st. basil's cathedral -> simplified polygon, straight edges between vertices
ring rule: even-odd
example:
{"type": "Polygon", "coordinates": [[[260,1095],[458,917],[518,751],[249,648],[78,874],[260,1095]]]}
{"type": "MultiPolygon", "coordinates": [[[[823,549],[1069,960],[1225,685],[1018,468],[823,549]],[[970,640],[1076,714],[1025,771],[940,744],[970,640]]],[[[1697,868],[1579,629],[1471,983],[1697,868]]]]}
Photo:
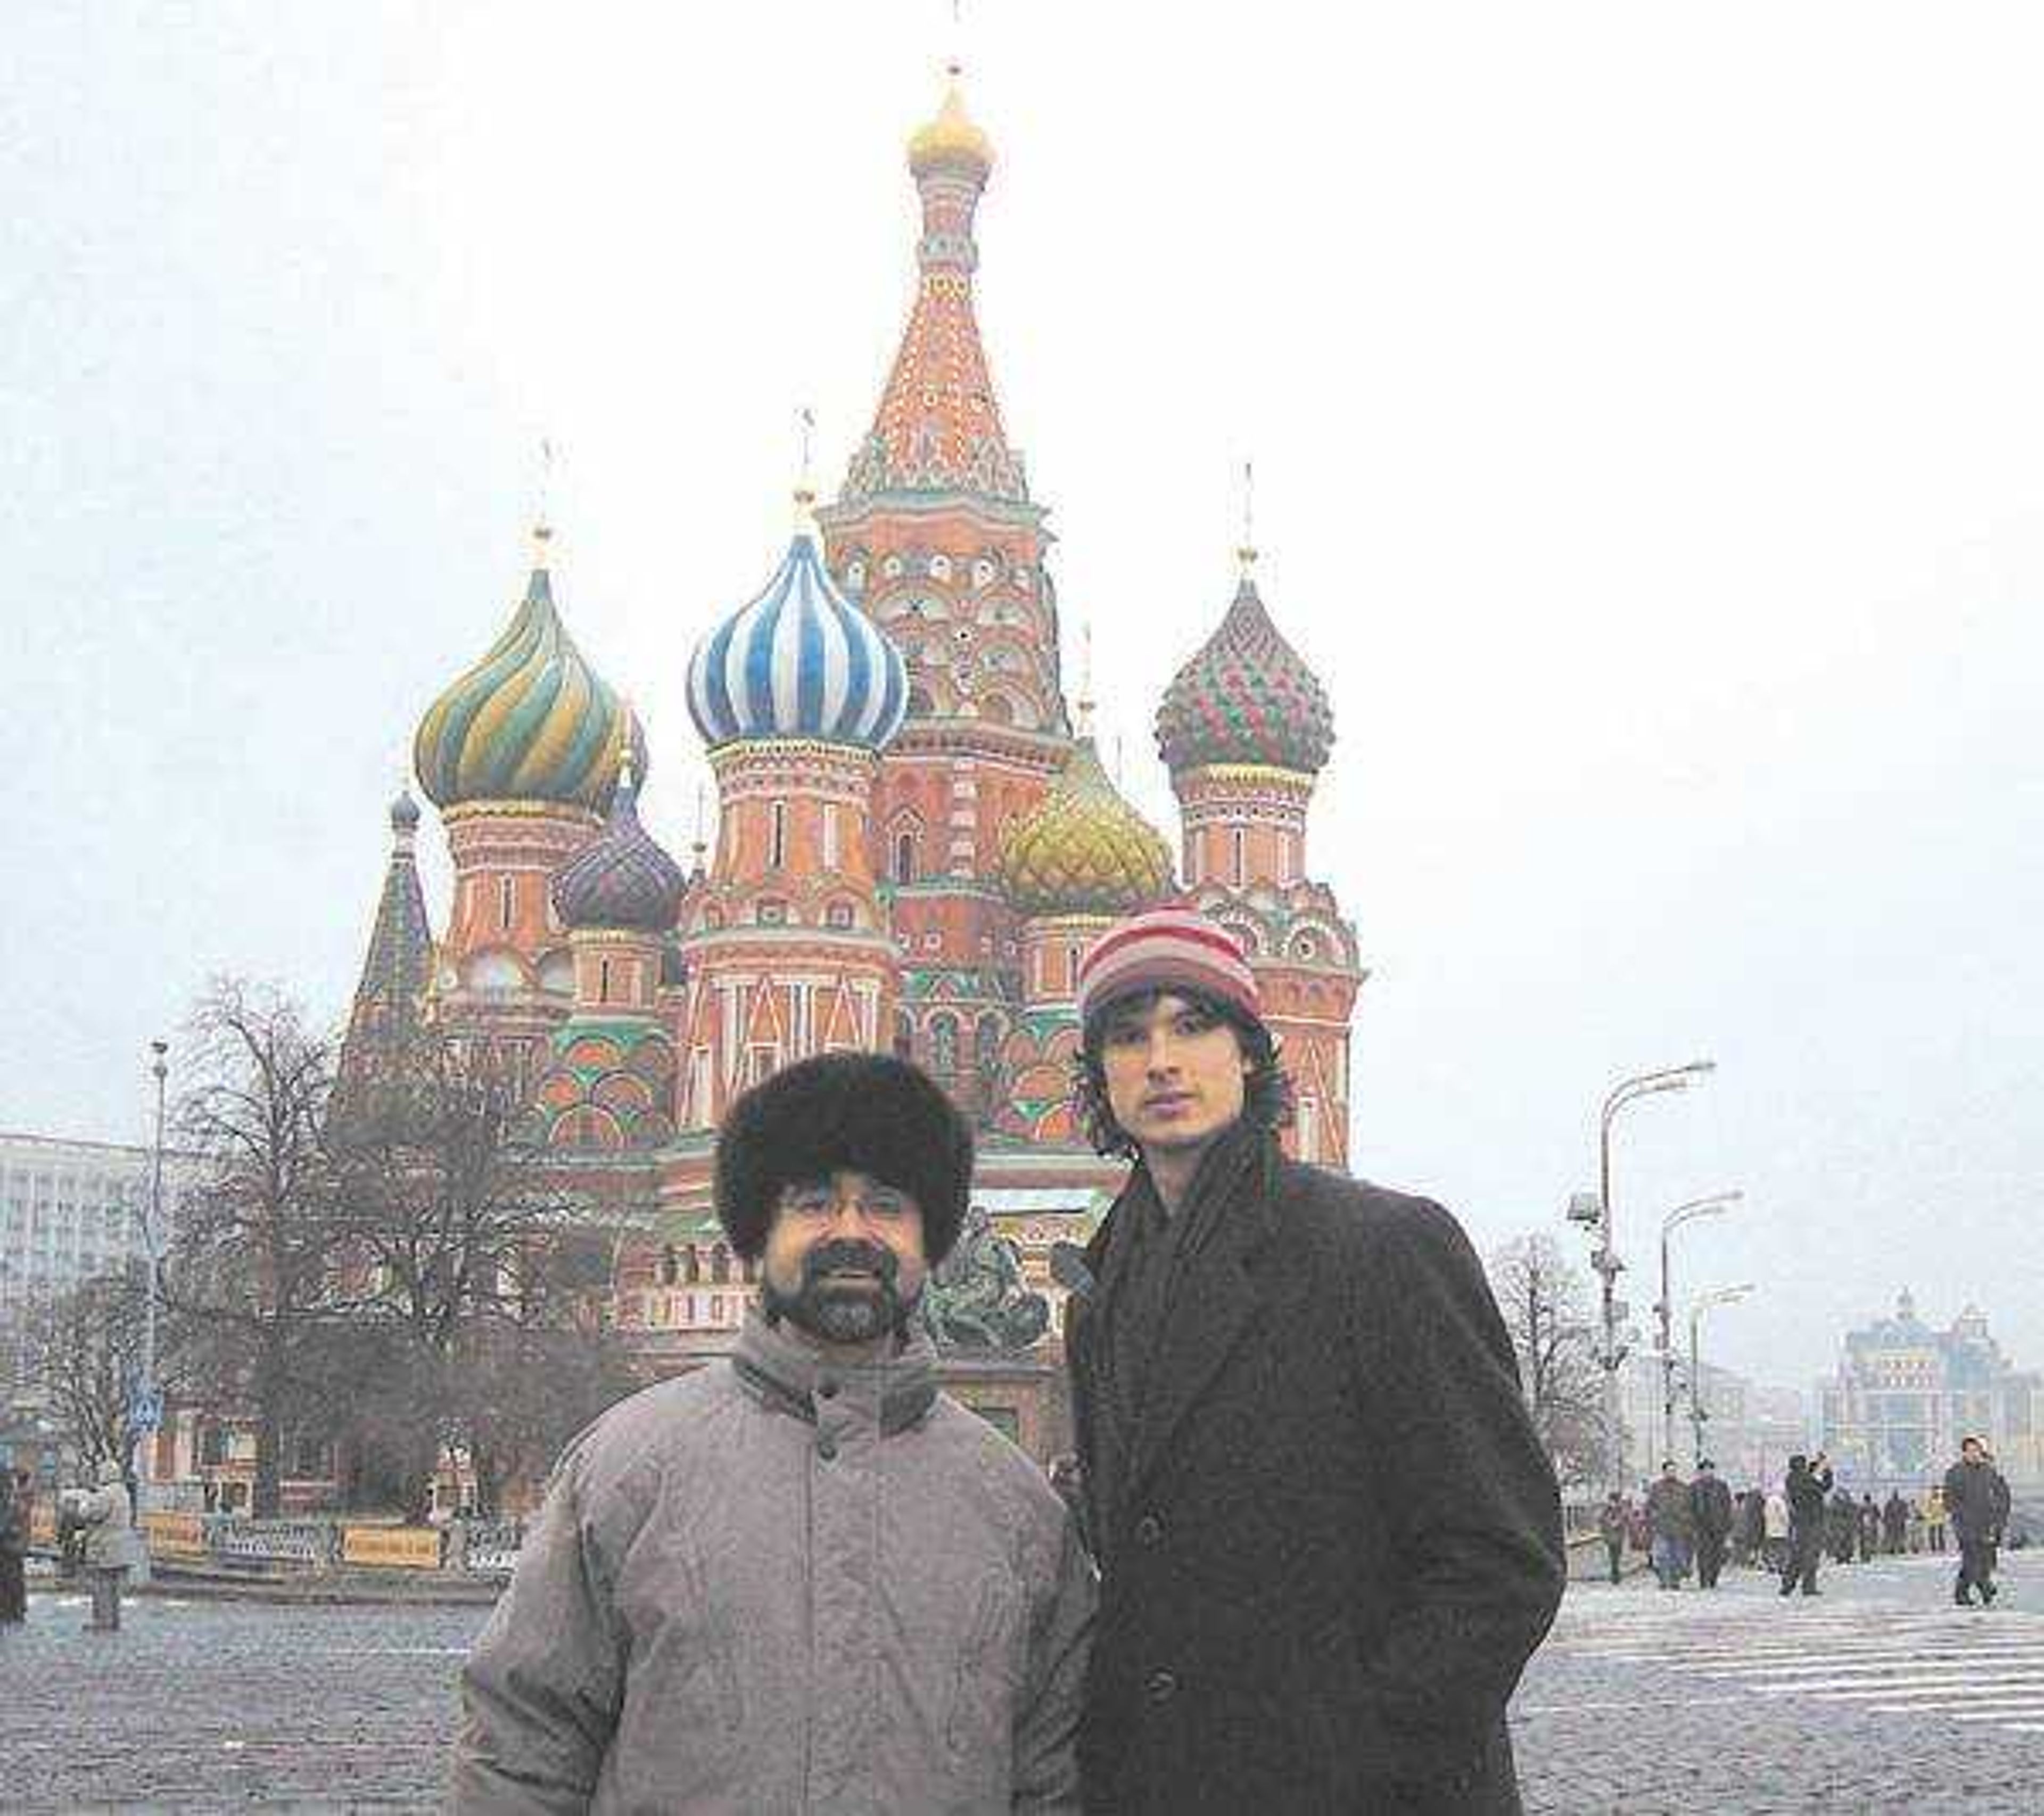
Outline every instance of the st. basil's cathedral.
{"type": "Polygon", "coordinates": [[[1088,1147],[1071,1110],[1074,972],[1087,946],[1116,916],[1166,897],[1193,902],[1231,932],[1249,956],[1297,1094],[1294,1152],[1339,1168],[1349,1153],[1349,1022],[1363,973],[1354,930],[1307,864],[1307,812],[1333,738],[1326,691],[1273,622],[1245,548],[1233,601],[1167,687],[1155,726],[1182,821],[1178,856],[1116,791],[1089,734],[1088,702],[1067,706],[1047,515],[1005,434],[975,315],[976,212],[994,164],[989,140],[965,111],[955,70],[941,108],[907,148],[921,214],[916,296],[872,422],[832,502],[798,493],[795,535],[762,590],[713,627],[689,663],[686,701],[717,783],[716,839],[686,870],[645,831],[636,807],[651,779],[642,727],[571,637],[540,527],[526,590],[503,634],[425,711],[413,744],[417,783],[441,817],[454,871],[443,933],[434,937],[412,853],[420,813],[408,792],[392,809],[393,853],[348,1035],[355,1054],[422,1019],[491,1051],[530,1103],[528,1129],[597,1202],[630,1207],[616,1275],[617,1314],[655,1366],[724,1347],[753,1291],[749,1272],[725,1250],[708,1204],[713,1133],[734,1096],[783,1064],[828,1048],[891,1049],[930,1070],[980,1130],[974,1202],[1019,1250],[1031,1285],[1046,1290],[1049,1245],[1085,1230],[1123,1170],[1088,1147]]]}

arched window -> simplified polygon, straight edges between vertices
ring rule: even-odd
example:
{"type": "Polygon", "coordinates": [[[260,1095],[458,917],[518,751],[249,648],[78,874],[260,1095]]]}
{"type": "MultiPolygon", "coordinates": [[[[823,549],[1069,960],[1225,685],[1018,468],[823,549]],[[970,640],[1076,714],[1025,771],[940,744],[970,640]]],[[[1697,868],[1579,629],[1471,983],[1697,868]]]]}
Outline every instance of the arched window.
{"type": "Polygon", "coordinates": [[[932,1018],[930,1025],[932,1063],[933,1069],[941,1074],[954,1073],[958,1070],[959,1054],[959,1030],[956,1019],[947,1014],[941,1014],[932,1018]]]}
{"type": "Polygon", "coordinates": [[[776,799],[770,805],[770,850],[768,860],[770,868],[778,869],[785,865],[786,856],[786,802],[776,799]]]}
{"type": "Polygon", "coordinates": [[[1232,829],[1231,836],[1231,881],[1236,887],[1243,886],[1246,880],[1246,841],[1244,830],[1238,827],[1232,829]]]}
{"type": "Polygon", "coordinates": [[[658,1270],[658,1283],[663,1286],[672,1286],[678,1283],[681,1273],[679,1255],[675,1245],[670,1244],[663,1246],[658,1270]]]}
{"type": "Polygon", "coordinates": [[[712,1253],[711,1280],[713,1284],[728,1284],[730,1276],[731,1252],[723,1243],[714,1245],[712,1253]]]}
{"type": "Polygon", "coordinates": [[[600,1003],[608,1003],[610,1000],[611,976],[611,960],[607,956],[599,960],[599,982],[598,1000],[600,1003]]]}
{"type": "Polygon", "coordinates": [[[912,1020],[907,1012],[897,1010],[895,1018],[893,1049],[895,1056],[905,1060],[912,1060],[914,1050],[914,1033],[912,1020]]]}
{"type": "Polygon", "coordinates": [[[897,834],[895,842],[893,875],[897,883],[912,883],[916,879],[917,865],[916,837],[912,831],[904,830],[897,834]]]}
{"type": "Polygon", "coordinates": [[[499,910],[500,929],[507,931],[513,928],[515,921],[516,898],[514,879],[507,874],[499,879],[499,910]]]}
{"type": "Polygon", "coordinates": [[[702,1264],[700,1250],[694,1245],[690,1245],[686,1252],[683,1262],[683,1269],[686,1282],[691,1285],[701,1283],[702,1275],[702,1264]]]}

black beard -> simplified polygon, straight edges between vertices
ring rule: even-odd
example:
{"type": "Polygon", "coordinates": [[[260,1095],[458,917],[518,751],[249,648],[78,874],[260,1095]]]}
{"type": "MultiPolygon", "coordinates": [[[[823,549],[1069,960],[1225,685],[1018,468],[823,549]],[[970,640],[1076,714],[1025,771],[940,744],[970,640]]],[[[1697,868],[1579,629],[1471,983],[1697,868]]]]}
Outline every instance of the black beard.
{"type": "Polygon", "coordinates": [[[801,1285],[794,1295],[784,1294],[763,1275],[761,1294],[763,1310],[770,1324],[784,1319],[820,1341],[835,1344],[862,1343],[903,1332],[915,1307],[915,1299],[904,1301],[897,1289],[898,1262],[892,1252],[875,1244],[833,1239],[817,1245],[804,1258],[801,1285]],[[833,1271],[856,1269],[874,1278],[875,1286],[851,1286],[826,1278],[833,1271]]]}

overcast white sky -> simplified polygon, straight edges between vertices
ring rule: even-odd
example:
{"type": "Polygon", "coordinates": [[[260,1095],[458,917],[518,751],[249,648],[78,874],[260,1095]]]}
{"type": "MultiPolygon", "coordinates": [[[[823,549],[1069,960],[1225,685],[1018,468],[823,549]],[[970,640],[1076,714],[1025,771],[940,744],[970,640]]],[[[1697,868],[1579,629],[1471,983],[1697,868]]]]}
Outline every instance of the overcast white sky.
{"type": "MultiPolygon", "coordinates": [[[[1356,1018],[1358,1170],[1443,1197],[1485,1247],[1557,1220],[1568,1192],[1593,1183],[1596,1102],[1627,1072],[1713,1056],[1708,1089],[1643,1104],[1621,1125],[1619,1241],[1643,1274],[1666,1206],[1735,1185],[1745,1206],[1683,1233],[1679,1285],[1761,1283],[1711,1327],[1725,1363],[1802,1385],[1905,1283],[1938,1321],[1977,1300],[2018,1358],[2044,1365],[2043,871],[2044,265],[2037,224],[2044,17],[2023,6],[1074,6],[989,0],[966,9],[969,98],[999,158],[981,215],[981,313],[1008,427],[1052,517],[1067,628],[1092,622],[1106,741],[1139,803],[1174,828],[1147,726],[1161,689],[1226,606],[1240,461],[1254,456],[1265,598],[1332,693],[1339,744],[1315,806],[1310,856],[1358,923],[1372,972],[1356,1018]]],[[[756,587],[780,550],[801,404],[816,406],[827,490],[870,417],[911,296],[914,212],[902,141],[938,99],[947,6],[56,5],[13,6],[0,123],[0,551],[13,785],[0,798],[0,988],[13,1033],[0,1126],[121,1139],[144,1133],[147,1048],[216,970],[278,979],[338,1016],[358,967],[386,850],[383,814],[419,713],[498,633],[521,583],[542,434],[558,443],[559,589],[573,634],[650,724],[649,820],[685,848],[701,765],[682,693],[692,641],[756,587]]]]}

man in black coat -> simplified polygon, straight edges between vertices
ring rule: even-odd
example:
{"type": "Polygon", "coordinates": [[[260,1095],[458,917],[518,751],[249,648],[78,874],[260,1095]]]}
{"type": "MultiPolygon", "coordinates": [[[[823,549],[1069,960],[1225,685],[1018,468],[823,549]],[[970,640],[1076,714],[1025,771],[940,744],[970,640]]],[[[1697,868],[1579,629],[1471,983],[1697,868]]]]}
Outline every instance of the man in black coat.
{"type": "Polygon", "coordinates": [[[2011,1496],[2006,1481],[1989,1460],[1983,1440],[1969,1436],[1962,1441],[1961,1460],[1948,1470],[1943,1483],[1944,1503],[1960,1546],[1961,1562],[1954,1591],[1956,1602],[1971,1606],[1973,1589],[1978,1589],[1983,1605],[1992,1603],[1998,1591],[1992,1579],[1996,1564],[1996,1552],[2011,1511],[2011,1496]]]}
{"type": "Polygon", "coordinates": [[[1791,1512],[1788,1552],[1779,1593],[1785,1598],[1800,1585],[1804,1595],[1818,1595],[1817,1579],[1823,1555],[1827,1520],[1827,1499],[1835,1479],[1823,1452],[1812,1460],[1799,1453],[1790,1457],[1783,1490],[1791,1512]]]}
{"type": "Polygon", "coordinates": [[[1696,1476],[1689,1486],[1692,1522],[1695,1532],[1699,1588],[1716,1588],[1734,1520],[1734,1509],[1729,1486],[1716,1474],[1714,1463],[1709,1459],[1700,1460],[1696,1476]]]}
{"type": "Polygon", "coordinates": [[[1475,1256],[1454,1219],[1436,1206],[1285,1160],[1276,1137],[1289,1098],[1250,968],[1230,936],[1193,910],[1164,909],[1132,918],[1101,937],[1080,971],[1081,1102],[1097,1146],[1139,1162],[1078,1270],[1066,1330],[1085,1494],[1103,1582],[1079,1745],[1085,1808],[1116,1813],[1463,1812],[1512,1816],[1521,1809],[1504,1711],[1524,1664],[1552,1620],[1566,1576],[1556,1483],[1523,1407],[1512,1347],[1475,1256]]]}

